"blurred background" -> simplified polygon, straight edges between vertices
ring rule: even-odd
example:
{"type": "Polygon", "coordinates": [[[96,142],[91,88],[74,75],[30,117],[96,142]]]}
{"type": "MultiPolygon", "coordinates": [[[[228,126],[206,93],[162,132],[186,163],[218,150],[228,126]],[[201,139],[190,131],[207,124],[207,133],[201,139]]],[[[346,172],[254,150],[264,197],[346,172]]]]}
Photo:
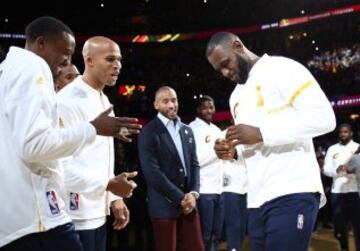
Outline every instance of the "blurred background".
{"type": "MultiPolygon", "coordinates": [[[[0,63],[11,45],[24,46],[24,30],[26,25],[36,17],[44,15],[55,16],[69,25],[76,35],[77,48],[72,60],[82,73],[83,67],[81,52],[84,41],[91,36],[98,35],[107,36],[120,44],[123,57],[121,74],[115,87],[105,90],[115,107],[115,111],[118,116],[138,117],[145,123],[156,114],[152,106],[155,90],[165,84],[173,87],[178,93],[180,108],[179,114],[185,122],[191,121],[195,115],[194,101],[203,95],[213,96],[217,108],[216,123],[223,128],[230,124],[230,119],[228,99],[235,85],[225,79],[213,70],[205,58],[205,46],[211,35],[218,31],[227,30],[237,34],[249,49],[258,55],[267,54],[284,56],[292,58],[307,66],[316,78],[330,100],[336,112],[338,123],[348,122],[354,126],[354,140],[359,141],[360,96],[360,0],[304,0],[300,1],[278,0],[178,0],[168,1],[164,0],[72,1],[65,0],[42,2],[38,1],[16,2],[9,1],[0,3],[0,63]]],[[[146,202],[146,188],[141,176],[136,179],[140,185],[131,199],[127,203],[131,211],[131,223],[125,230],[115,233],[111,232],[109,239],[109,250],[152,250],[151,226],[147,215],[146,202]]],[[[319,222],[313,241],[312,250],[338,250],[337,243],[332,237],[331,208],[327,207],[320,211],[319,222]]],[[[123,144],[116,142],[116,173],[126,170],[139,170],[136,143],[123,144]]],[[[320,162],[329,145],[337,143],[337,132],[315,139],[315,145],[320,162]]],[[[328,192],[331,185],[331,181],[324,177],[324,187],[328,192]]]]}

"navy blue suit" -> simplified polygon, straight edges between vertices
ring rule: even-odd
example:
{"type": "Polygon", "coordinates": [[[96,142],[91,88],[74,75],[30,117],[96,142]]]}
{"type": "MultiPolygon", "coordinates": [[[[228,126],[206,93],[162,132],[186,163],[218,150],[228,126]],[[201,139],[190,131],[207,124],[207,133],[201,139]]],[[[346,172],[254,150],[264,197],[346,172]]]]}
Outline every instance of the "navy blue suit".
{"type": "Polygon", "coordinates": [[[192,191],[199,192],[199,164],[197,159],[195,142],[193,133],[190,127],[180,122],[180,131],[186,171],[186,179],[185,176],[185,171],[174,143],[167,129],[157,116],[143,128],[138,139],[138,147],[141,166],[148,189],[148,195],[149,213],[151,218],[177,218],[182,214],[181,205],[185,193],[192,191]]]}
{"type": "MultiPolygon", "coordinates": [[[[157,117],[145,126],[139,136],[138,143],[138,147],[141,166],[148,189],[148,200],[149,212],[152,223],[155,243],[156,251],[176,251],[178,235],[182,242],[184,250],[191,251],[205,251],[201,231],[199,216],[195,210],[186,215],[182,213],[181,203],[184,198],[185,194],[192,191],[199,192],[199,166],[196,154],[196,147],[193,133],[190,127],[178,121],[178,126],[174,127],[174,139],[172,137],[162,121],[157,117]],[[178,155],[183,151],[182,156],[178,155]],[[177,149],[174,140],[177,144],[177,149]]],[[[172,123],[171,120],[166,123],[172,123]]]]}

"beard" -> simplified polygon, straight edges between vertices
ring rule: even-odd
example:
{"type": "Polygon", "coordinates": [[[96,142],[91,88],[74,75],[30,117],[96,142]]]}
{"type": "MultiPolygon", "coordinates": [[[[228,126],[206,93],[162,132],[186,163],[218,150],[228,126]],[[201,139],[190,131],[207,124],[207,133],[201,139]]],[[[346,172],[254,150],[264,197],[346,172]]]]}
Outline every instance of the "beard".
{"type": "Polygon", "coordinates": [[[242,57],[238,55],[236,55],[236,57],[238,65],[238,83],[244,83],[247,81],[251,67],[250,63],[245,59],[242,57]]]}

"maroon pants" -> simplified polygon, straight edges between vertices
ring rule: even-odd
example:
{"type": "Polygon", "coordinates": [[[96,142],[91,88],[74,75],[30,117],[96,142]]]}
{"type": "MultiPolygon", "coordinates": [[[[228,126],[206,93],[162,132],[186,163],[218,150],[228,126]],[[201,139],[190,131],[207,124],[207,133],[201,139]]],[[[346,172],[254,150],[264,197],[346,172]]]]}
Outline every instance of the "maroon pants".
{"type": "Polygon", "coordinates": [[[204,245],[202,237],[199,217],[195,209],[191,214],[187,215],[182,214],[179,218],[159,219],[152,219],[153,228],[156,250],[157,251],[176,251],[177,236],[179,236],[180,239],[185,251],[205,251],[204,245]],[[177,234],[177,230],[179,233],[177,234]]]}

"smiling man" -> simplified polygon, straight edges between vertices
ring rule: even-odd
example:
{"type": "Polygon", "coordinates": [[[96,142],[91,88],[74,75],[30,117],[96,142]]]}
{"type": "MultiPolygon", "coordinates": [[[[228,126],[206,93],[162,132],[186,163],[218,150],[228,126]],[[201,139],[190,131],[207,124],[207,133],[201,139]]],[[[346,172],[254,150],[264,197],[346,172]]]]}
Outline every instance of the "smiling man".
{"type": "Polygon", "coordinates": [[[230,79],[237,84],[230,98],[230,106],[235,125],[228,128],[225,141],[217,142],[215,148],[220,158],[229,159],[234,157],[233,145],[242,145],[236,149],[245,159],[248,175],[248,193],[247,202],[249,221],[249,233],[251,250],[256,251],[270,250],[275,251],[289,250],[298,251],[306,251],[317,215],[319,205],[325,203],[323,190],[320,177],[319,169],[313,147],[312,138],[332,131],[335,127],[335,117],[331,106],[316,80],[304,66],[293,60],[283,57],[264,55],[259,57],[245,47],[241,40],[234,34],[226,32],[221,32],[214,35],[208,43],[206,53],[207,58],[211,65],[225,77],[230,79]]]}
{"type": "Polygon", "coordinates": [[[223,170],[225,167],[224,162],[218,158],[213,148],[216,139],[224,137],[221,131],[216,125],[212,123],[213,117],[215,113],[215,106],[214,101],[210,96],[204,95],[198,99],[196,106],[197,117],[189,125],[192,129],[194,133],[198,158],[200,167],[200,196],[198,202],[202,233],[206,251],[217,250],[221,239],[222,228],[224,219],[224,206],[222,194],[223,184],[223,170]]]}
{"type": "Polygon", "coordinates": [[[154,108],[158,111],[158,115],[144,127],[143,132],[139,135],[138,148],[141,166],[147,184],[148,192],[148,198],[149,212],[153,227],[155,240],[156,251],[176,251],[177,233],[178,230],[185,250],[190,251],[204,251],[204,246],[202,240],[199,218],[196,208],[196,200],[199,194],[199,166],[196,154],[196,150],[194,136],[191,128],[182,123],[180,119],[177,115],[178,109],[178,102],[176,92],[171,88],[167,86],[163,86],[157,90],[155,97],[154,108]]]}

